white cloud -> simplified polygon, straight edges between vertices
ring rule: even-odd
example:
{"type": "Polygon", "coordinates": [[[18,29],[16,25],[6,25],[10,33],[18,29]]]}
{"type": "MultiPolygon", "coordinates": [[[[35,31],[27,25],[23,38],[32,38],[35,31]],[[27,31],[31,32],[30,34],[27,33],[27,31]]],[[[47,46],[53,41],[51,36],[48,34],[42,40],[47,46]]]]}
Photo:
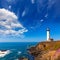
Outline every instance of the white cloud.
{"type": "Polygon", "coordinates": [[[5,0],[8,2],[15,2],[17,0],[5,0]]]}
{"type": "Polygon", "coordinates": [[[11,9],[11,5],[9,5],[9,9],[11,9]]]}
{"type": "Polygon", "coordinates": [[[22,14],[22,17],[25,16],[26,12],[25,13],[25,9],[22,14]]]}
{"type": "Polygon", "coordinates": [[[29,31],[24,27],[23,27],[21,23],[18,22],[18,17],[12,12],[3,8],[4,9],[0,9],[0,34],[5,35],[17,35],[24,34],[22,33],[29,31]]]}
{"type": "Polygon", "coordinates": [[[35,0],[31,0],[32,4],[36,3],[35,2],[35,0]]]}
{"type": "Polygon", "coordinates": [[[41,19],[40,22],[43,22],[45,20],[41,19]]]}
{"type": "Polygon", "coordinates": [[[46,14],[45,16],[47,19],[48,15],[48,14],[46,14]]]}

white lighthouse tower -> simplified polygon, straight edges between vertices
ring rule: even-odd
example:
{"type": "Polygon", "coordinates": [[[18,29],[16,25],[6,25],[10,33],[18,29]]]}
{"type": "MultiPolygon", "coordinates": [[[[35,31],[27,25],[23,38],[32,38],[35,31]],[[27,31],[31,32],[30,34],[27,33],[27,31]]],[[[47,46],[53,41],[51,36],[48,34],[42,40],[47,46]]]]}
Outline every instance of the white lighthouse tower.
{"type": "Polygon", "coordinates": [[[47,41],[50,41],[50,30],[51,29],[47,28],[47,41]]]}

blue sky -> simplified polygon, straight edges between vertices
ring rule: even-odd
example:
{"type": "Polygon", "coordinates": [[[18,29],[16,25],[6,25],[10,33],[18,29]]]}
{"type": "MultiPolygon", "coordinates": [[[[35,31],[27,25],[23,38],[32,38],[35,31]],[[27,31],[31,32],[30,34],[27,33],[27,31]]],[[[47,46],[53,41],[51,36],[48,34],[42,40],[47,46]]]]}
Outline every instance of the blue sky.
{"type": "Polygon", "coordinates": [[[59,40],[60,38],[60,0],[0,0],[0,42],[34,42],[45,41],[46,39],[46,30],[48,26],[50,29],[51,38],[56,39],[54,40],[59,40]]]}

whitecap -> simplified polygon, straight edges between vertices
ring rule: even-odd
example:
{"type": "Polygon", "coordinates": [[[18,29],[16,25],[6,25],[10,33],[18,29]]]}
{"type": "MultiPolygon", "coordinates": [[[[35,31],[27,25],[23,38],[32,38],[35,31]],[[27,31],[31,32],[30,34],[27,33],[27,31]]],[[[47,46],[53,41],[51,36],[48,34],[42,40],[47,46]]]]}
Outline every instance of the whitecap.
{"type": "Polygon", "coordinates": [[[21,54],[21,51],[18,51],[18,54],[21,54]]]}
{"type": "Polygon", "coordinates": [[[2,58],[9,54],[10,54],[10,50],[0,50],[0,58],[2,58]]]}

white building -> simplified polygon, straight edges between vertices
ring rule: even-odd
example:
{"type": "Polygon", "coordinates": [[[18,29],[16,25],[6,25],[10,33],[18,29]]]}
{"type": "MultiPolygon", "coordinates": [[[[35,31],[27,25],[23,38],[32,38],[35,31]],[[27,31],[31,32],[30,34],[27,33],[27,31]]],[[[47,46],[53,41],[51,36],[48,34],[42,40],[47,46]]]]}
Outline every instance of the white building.
{"type": "Polygon", "coordinates": [[[50,38],[50,30],[51,29],[47,28],[47,41],[52,41],[54,40],[50,38]]]}

